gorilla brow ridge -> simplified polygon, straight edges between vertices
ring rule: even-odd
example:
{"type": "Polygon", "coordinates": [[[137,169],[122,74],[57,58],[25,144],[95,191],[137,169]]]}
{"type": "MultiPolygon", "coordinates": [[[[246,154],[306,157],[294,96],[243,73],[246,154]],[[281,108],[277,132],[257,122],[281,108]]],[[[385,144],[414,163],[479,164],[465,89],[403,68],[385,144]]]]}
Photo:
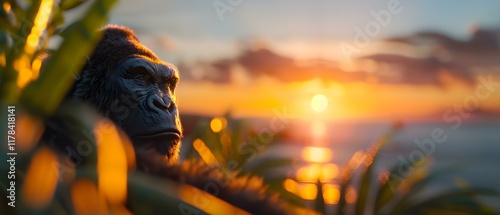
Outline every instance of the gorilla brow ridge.
{"type": "Polygon", "coordinates": [[[154,62],[161,62],[153,52],[141,44],[133,32],[133,31],[125,27],[114,25],[108,25],[101,29],[104,33],[102,38],[94,50],[80,74],[68,96],[81,101],[85,101],[96,107],[99,107],[99,111],[109,117],[109,110],[104,107],[110,102],[108,96],[102,96],[103,92],[109,93],[115,91],[112,87],[107,87],[106,80],[107,74],[116,72],[116,68],[120,61],[131,56],[136,55],[144,56],[154,62]]]}

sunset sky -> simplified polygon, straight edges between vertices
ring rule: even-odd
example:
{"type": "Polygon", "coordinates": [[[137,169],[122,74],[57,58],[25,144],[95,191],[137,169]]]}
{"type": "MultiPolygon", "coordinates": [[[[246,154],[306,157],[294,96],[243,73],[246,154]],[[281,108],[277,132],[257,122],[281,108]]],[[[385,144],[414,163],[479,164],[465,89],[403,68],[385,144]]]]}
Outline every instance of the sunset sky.
{"type": "MultiPolygon", "coordinates": [[[[216,1],[149,0],[145,1],[122,0],[114,10],[110,22],[129,26],[139,34],[141,39],[153,44],[154,39],[165,46],[152,48],[158,53],[172,60],[190,60],[202,58],[217,58],[237,54],[238,43],[243,40],[260,39],[271,44],[276,49],[285,54],[308,57],[338,57],[338,42],[351,42],[355,33],[353,29],[357,27],[363,28],[367,22],[374,20],[369,11],[387,10],[390,0],[364,1],[324,1],[318,2],[281,0],[277,1],[254,0],[250,1],[243,0],[241,4],[234,7],[233,11],[224,13],[224,20],[221,21],[212,3],[216,1]]],[[[402,12],[393,15],[390,23],[375,38],[391,36],[406,35],[425,30],[437,30],[459,39],[469,38],[469,26],[474,23],[489,28],[500,26],[500,2],[487,0],[471,1],[456,1],[452,0],[434,1],[422,1],[400,0],[402,12]]]]}
{"type": "MultiPolygon", "coordinates": [[[[224,14],[221,20],[211,1],[162,1],[158,0],[146,1],[123,0],[115,9],[111,17],[110,23],[125,25],[133,29],[141,40],[161,58],[181,66],[181,82],[177,91],[181,110],[185,113],[209,115],[220,115],[231,109],[236,115],[248,117],[271,117],[274,109],[287,109],[303,119],[315,115],[309,103],[315,94],[324,94],[330,103],[322,116],[329,119],[406,118],[441,117],[446,110],[464,102],[480,85],[478,77],[492,75],[493,79],[500,81],[500,65],[497,61],[500,51],[487,52],[480,48],[475,49],[473,33],[478,29],[494,30],[500,42],[500,1],[461,1],[445,0],[436,2],[403,0],[399,2],[400,13],[392,14],[389,22],[370,38],[369,44],[354,55],[355,61],[347,62],[339,44],[355,44],[356,28],[364,29],[366,24],[377,20],[371,13],[389,9],[388,1],[336,1],[313,2],[305,1],[267,1],[261,0],[243,1],[224,14]],[[451,60],[442,58],[442,49],[436,49],[434,45],[387,43],[384,39],[395,38],[409,38],[410,43],[415,41],[411,36],[420,32],[435,32],[450,38],[457,44],[447,48],[442,41],[435,42],[445,48],[445,56],[452,55],[451,60]],[[283,58],[283,64],[266,66],[259,54],[260,49],[270,50],[272,56],[279,60],[283,58]],[[257,66],[245,65],[244,54],[247,50],[255,51],[256,62],[257,66]],[[314,66],[297,66],[318,59],[322,61],[314,66]],[[335,69],[335,75],[329,74],[325,62],[335,69]],[[217,65],[229,65],[229,69],[221,70],[217,65]],[[221,82],[221,76],[232,74],[225,81],[221,82]],[[359,56],[370,56],[365,60],[358,60],[359,56]],[[461,50],[453,50],[456,46],[465,47],[461,50]],[[319,74],[305,77],[303,73],[319,74]],[[376,54],[389,54],[388,58],[376,54]]],[[[499,94],[496,90],[486,99],[480,101],[479,110],[486,113],[498,113],[500,106],[499,94]]]]}

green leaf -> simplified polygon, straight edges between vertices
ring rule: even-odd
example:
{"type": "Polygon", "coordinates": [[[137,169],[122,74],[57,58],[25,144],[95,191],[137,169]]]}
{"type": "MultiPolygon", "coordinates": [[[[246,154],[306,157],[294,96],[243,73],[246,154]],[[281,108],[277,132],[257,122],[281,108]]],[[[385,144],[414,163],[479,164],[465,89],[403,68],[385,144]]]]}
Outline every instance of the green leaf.
{"type": "Polygon", "coordinates": [[[279,194],[281,198],[286,200],[286,201],[292,205],[294,205],[300,207],[305,207],[305,203],[302,198],[301,198],[295,194],[290,192],[285,189],[284,190],[283,184],[284,178],[280,177],[276,178],[268,179],[264,178],[264,182],[269,186],[270,191],[272,191],[279,194]]]}
{"type": "Polygon", "coordinates": [[[222,144],[220,140],[221,135],[220,135],[222,131],[218,133],[214,133],[209,129],[208,129],[201,135],[200,139],[204,141],[204,142],[207,147],[217,160],[220,165],[225,166],[226,161],[226,157],[224,156],[222,148],[222,144]]]}
{"type": "Polygon", "coordinates": [[[74,81],[74,76],[81,68],[83,60],[91,53],[99,40],[101,32],[95,30],[105,24],[107,20],[107,15],[116,0],[110,0],[108,1],[95,1],[82,19],[68,27],[67,34],[63,36],[64,40],[59,49],[53,55],[47,65],[43,67],[39,79],[29,84],[21,96],[21,101],[34,112],[46,117],[53,113],[74,81]]]}
{"type": "Polygon", "coordinates": [[[86,2],[88,1],[86,0],[62,0],[60,3],[60,8],[64,11],[72,9],[77,7],[86,2]]]}
{"type": "Polygon", "coordinates": [[[372,173],[373,169],[372,170],[373,165],[370,165],[367,170],[364,173],[361,180],[360,185],[358,192],[358,199],[355,206],[356,210],[355,215],[360,215],[364,214],[364,212],[369,194],[370,186],[372,177],[372,173]]]}
{"type": "MultiPolygon", "coordinates": [[[[24,47],[27,42],[27,38],[30,33],[35,22],[36,14],[40,11],[41,0],[36,0],[38,1],[33,1],[28,9],[22,11],[24,16],[20,16],[20,13],[16,13],[17,21],[21,23],[13,29],[10,29],[9,35],[12,40],[12,44],[6,52],[6,65],[1,75],[0,82],[0,97],[8,103],[15,103],[19,100],[20,90],[17,85],[17,81],[18,73],[14,68],[14,62],[24,55],[28,55],[28,58],[32,58],[32,54],[25,53],[24,47]]],[[[7,29],[9,29],[6,25],[7,29]]]]}
{"type": "Polygon", "coordinates": [[[233,154],[232,157],[241,165],[239,166],[244,165],[247,159],[244,158],[238,150],[238,146],[244,141],[244,136],[245,132],[248,128],[245,121],[243,120],[235,120],[231,118],[227,114],[228,126],[231,125],[232,129],[232,132],[230,133],[231,141],[231,150],[233,154]]]}
{"type": "MultiPolygon", "coordinates": [[[[49,133],[57,135],[55,138],[60,138],[54,143],[46,143],[49,144],[65,144],[76,152],[78,151],[78,144],[87,143],[83,145],[93,148],[87,149],[90,152],[84,156],[79,156],[80,159],[79,164],[94,167],[97,165],[97,145],[94,132],[95,125],[101,117],[90,107],[76,102],[63,102],[53,116],[45,121],[47,129],[54,129],[55,131],[49,133]]],[[[58,145],[57,147],[66,147],[58,145]]]]}
{"type": "MultiPolygon", "coordinates": [[[[396,165],[390,170],[388,179],[378,190],[376,195],[375,206],[375,212],[379,212],[383,207],[384,206],[394,198],[396,191],[397,193],[396,188],[403,182],[404,178],[404,177],[400,175],[399,171],[400,165],[396,165]]],[[[406,167],[407,168],[411,168],[415,169],[420,160],[411,160],[406,167]]]]}
{"type": "Polygon", "coordinates": [[[318,180],[316,184],[318,190],[316,199],[315,200],[315,204],[314,204],[316,212],[317,211],[322,213],[320,214],[326,214],[326,207],[324,198],[323,193],[322,185],[320,181],[318,180]]]}
{"type": "Polygon", "coordinates": [[[55,7],[53,11],[52,18],[51,22],[50,20],[50,26],[49,24],[48,29],[55,29],[59,26],[63,25],[65,21],[63,10],[60,9],[62,8],[56,7],[55,7]]]}
{"type": "MultiPolygon", "coordinates": [[[[412,184],[411,188],[407,191],[402,193],[400,191],[397,199],[395,198],[395,194],[399,191],[392,189],[396,189],[400,184],[406,180],[411,180],[412,177],[416,177],[413,175],[420,170],[419,169],[427,168],[427,163],[429,163],[425,160],[420,164],[413,162],[409,165],[414,166],[415,170],[405,178],[401,178],[397,181],[390,185],[391,187],[384,191],[379,190],[380,197],[383,199],[376,203],[376,212],[386,211],[390,208],[384,208],[382,203],[386,204],[392,200],[396,200],[398,200],[393,207],[396,207],[401,204],[418,195],[428,184],[437,179],[451,173],[455,173],[465,167],[463,165],[459,166],[448,166],[436,168],[431,170],[426,177],[417,181],[412,184]]],[[[394,171],[391,175],[397,175],[394,171]]]]}
{"type": "Polygon", "coordinates": [[[337,207],[337,214],[342,215],[340,214],[345,214],[346,206],[346,198],[347,188],[349,187],[350,183],[354,176],[355,171],[359,166],[358,162],[362,162],[357,160],[356,155],[359,154],[360,156],[364,156],[364,152],[360,150],[353,155],[353,156],[346,165],[342,168],[340,176],[340,191],[339,189],[340,194],[339,201],[337,207]]]}
{"type": "Polygon", "coordinates": [[[134,214],[170,214],[174,215],[197,214],[249,214],[249,213],[209,194],[203,191],[189,185],[181,184],[165,179],[160,179],[134,171],[129,177],[128,186],[128,199],[127,204],[130,210],[134,214]]]}
{"type": "Polygon", "coordinates": [[[471,199],[475,196],[480,195],[499,196],[500,192],[490,189],[492,188],[481,188],[480,187],[476,188],[456,189],[446,191],[427,197],[420,201],[407,199],[396,206],[389,214],[391,215],[404,214],[404,212],[421,210],[432,206],[442,208],[449,205],[449,199],[464,199],[466,200],[471,199]]]}
{"type": "Polygon", "coordinates": [[[286,158],[264,158],[266,159],[261,159],[248,163],[242,167],[242,168],[239,174],[241,175],[250,173],[251,174],[258,175],[262,175],[264,172],[269,171],[276,168],[293,166],[295,164],[295,160],[294,159],[286,158]]]}
{"type": "Polygon", "coordinates": [[[360,215],[364,214],[364,213],[369,196],[369,192],[371,188],[371,184],[373,179],[373,169],[377,160],[380,156],[379,150],[384,146],[385,146],[394,135],[396,131],[391,130],[387,134],[382,136],[381,138],[377,140],[367,152],[363,162],[364,165],[366,165],[366,170],[362,174],[358,192],[358,198],[355,207],[355,214],[360,215]]]}

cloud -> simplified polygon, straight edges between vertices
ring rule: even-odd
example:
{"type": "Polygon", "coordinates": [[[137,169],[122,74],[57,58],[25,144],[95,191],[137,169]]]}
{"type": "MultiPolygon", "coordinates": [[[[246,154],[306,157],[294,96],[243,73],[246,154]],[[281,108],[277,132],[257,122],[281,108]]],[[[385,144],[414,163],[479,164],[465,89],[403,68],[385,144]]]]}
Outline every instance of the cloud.
{"type": "Polygon", "coordinates": [[[352,71],[347,71],[342,69],[337,62],[328,61],[319,59],[306,61],[298,61],[292,58],[279,55],[266,48],[261,48],[256,50],[245,50],[239,56],[232,59],[219,60],[192,67],[185,65],[184,64],[180,70],[184,72],[183,77],[193,80],[206,80],[218,83],[229,83],[234,79],[235,69],[244,70],[250,78],[271,77],[285,83],[306,81],[310,80],[319,79],[325,81],[344,83],[349,82],[376,82],[384,84],[404,84],[445,86],[450,82],[459,82],[471,85],[474,81],[468,70],[456,64],[444,62],[436,58],[431,57],[422,59],[406,57],[398,55],[376,55],[366,56],[358,59],[355,63],[361,64],[364,61],[370,60],[375,63],[374,69],[360,69],[352,71]],[[203,75],[200,75],[200,70],[203,70],[203,75]]]}
{"type": "Polygon", "coordinates": [[[474,83],[474,79],[469,70],[460,65],[454,63],[446,62],[434,57],[422,58],[414,58],[397,55],[380,54],[362,57],[361,59],[368,59],[373,60],[379,64],[386,65],[385,70],[377,73],[378,80],[383,83],[401,84],[428,85],[445,86],[450,80],[452,81],[464,83],[470,85],[474,83]],[[391,72],[392,72],[398,75],[394,76],[383,75],[391,72]]]}
{"type": "Polygon", "coordinates": [[[440,47],[452,53],[474,53],[478,54],[485,53],[500,52],[500,30],[489,30],[476,28],[472,30],[471,38],[467,40],[463,41],[457,40],[446,35],[436,32],[422,32],[407,36],[403,37],[395,37],[386,39],[387,41],[404,43],[419,46],[431,45],[433,46],[440,47]]]}
{"type": "Polygon", "coordinates": [[[500,58],[500,29],[481,29],[477,27],[472,28],[470,38],[463,40],[458,40],[443,34],[436,32],[422,32],[407,36],[389,38],[384,41],[394,44],[406,44],[420,50],[426,50],[427,55],[442,59],[455,64],[461,65],[465,68],[473,68],[478,67],[489,68],[490,72],[499,71],[491,68],[500,66],[498,59],[500,58]]]}

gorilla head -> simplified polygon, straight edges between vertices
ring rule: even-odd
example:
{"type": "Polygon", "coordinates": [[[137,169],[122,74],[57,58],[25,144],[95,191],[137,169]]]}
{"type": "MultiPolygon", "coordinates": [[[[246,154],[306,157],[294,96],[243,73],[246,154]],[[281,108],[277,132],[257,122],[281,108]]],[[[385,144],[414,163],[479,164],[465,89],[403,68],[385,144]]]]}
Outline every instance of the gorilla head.
{"type": "MultiPolygon", "coordinates": [[[[176,103],[175,88],[179,78],[177,69],[173,66],[160,60],[150,50],[143,46],[129,29],[117,26],[108,26],[102,29],[104,36],[96,47],[67,96],[69,100],[75,99],[94,107],[102,114],[113,121],[129,135],[135,148],[137,165],[138,169],[147,173],[194,186],[201,190],[206,189],[206,185],[222,181],[227,182],[226,186],[220,187],[216,196],[253,214],[304,214],[292,210],[291,206],[274,195],[262,195],[268,191],[262,180],[251,177],[242,177],[236,178],[220,171],[219,167],[207,165],[200,161],[188,160],[181,163],[175,163],[178,157],[182,132],[176,103]]],[[[68,143],[81,142],[78,137],[89,138],[85,135],[67,136],[73,132],[77,132],[81,129],[73,124],[72,118],[65,117],[65,112],[59,116],[46,120],[46,127],[42,140],[68,153],[67,157],[78,165],[82,159],[79,155],[75,155],[74,149],[68,150],[68,143]]]]}
{"type": "Polygon", "coordinates": [[[172,65],[162,61],[151,51],[140,43],[131,30],[118,26],[108,26],[102,29],[104,36],[95,49],[70,92],[69,97],[89,104],[93,106],[123,129],[130,137],[136,150],[143,150],[153,154],[162,156],[165,160],[172,161],[177,159],[182,133],[176,102],[175,90],[179,77],[177,69],[172,65]]]}

